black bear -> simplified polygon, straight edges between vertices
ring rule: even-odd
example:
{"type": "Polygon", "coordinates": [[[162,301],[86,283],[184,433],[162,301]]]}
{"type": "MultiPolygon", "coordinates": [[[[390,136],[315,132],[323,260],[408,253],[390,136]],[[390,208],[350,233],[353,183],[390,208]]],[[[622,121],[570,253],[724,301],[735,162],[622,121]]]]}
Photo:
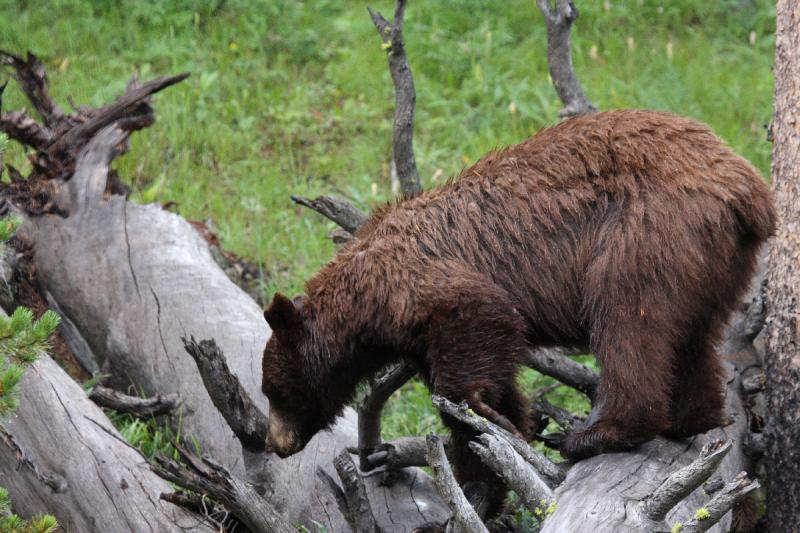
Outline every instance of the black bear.
{"type": "MultiPolygon", "coordinates": [[[[531,431],[527,404],[514,383],[523,352],[530,347],[559,345],[582,346],[596,355],[603,372],[588,424],[564,440],[561,452],[570,459],[632,448],[660,433],[681,437],[708,430],[723,421],[721,366],[713,347],[731,310],[736,306],[753,272],[758,248],[774,231],[776,217],[769,188],[751,165],[728,148],[705,125],[660,112],[624,110],[578,116],[541,131],[523,143],[489,154],[446,185],[380,208],[359,230],[357,236],[308,282],[306,295],[290,300],[278,293],[264,316],[274,331],[263,358],[263,391],[270,400],[270,446],[282,457],[299,451],[315,433],[330,425],[363,379],[401,358],[413,362],[432,391],[456,402],[465,401],[478,413],[528,438],[531,431]]],[[[470,452],[466,443],[474,434],[452,420],[444,420],[453,430],[455,469],[460,481],[480,480],[499,483],[470,452]]],[[[498,504],[505,493],[494,490],[498,504]]]]}

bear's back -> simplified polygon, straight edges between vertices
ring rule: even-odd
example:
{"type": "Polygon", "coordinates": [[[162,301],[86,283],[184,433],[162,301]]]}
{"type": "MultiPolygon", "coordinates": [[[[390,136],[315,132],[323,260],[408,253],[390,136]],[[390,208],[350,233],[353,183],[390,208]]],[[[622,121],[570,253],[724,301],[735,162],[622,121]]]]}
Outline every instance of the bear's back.
{"type": "Polygon", "coordinates": [[[414,302],[426,296],[419,289],[433,262],[455,262],[508,291],[527,311],[528,316],[575,318],[574,324],[543,324],[546,336],[579,335],[579,331],[566,332],[567,327],[578,327],[585,300],[586,275],[603,255],[616,265],[639,264],[651,270],[637,273],[637,279],[646,280],[666,270],[681,268],[681,251],[697,250],[697,260],[704,263],[716,233],[736,239],[741,227],[763,239],[774,225],[769,189],[752,166],[725,146],[706,126],[662,112],[627,110],[583,115],[547,128],[522,143],[489,154],[446,185],[377,210],[357,234],[357,238],[307,285],[308,292],[328,292],[327,287],[338,287],[337,294],[352,293],[374,313],[383,308],[400,322],[414,314],[414,302]]]}

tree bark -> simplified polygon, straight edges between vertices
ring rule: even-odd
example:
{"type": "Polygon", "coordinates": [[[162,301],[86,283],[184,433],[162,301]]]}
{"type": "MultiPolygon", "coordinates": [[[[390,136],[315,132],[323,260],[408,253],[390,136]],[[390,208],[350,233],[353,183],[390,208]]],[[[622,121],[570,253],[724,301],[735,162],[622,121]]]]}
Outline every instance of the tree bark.
{"type": "Polygon", "coordinates": [[[772,175],[779,221],[777,233],[772,242],[767,280],[766,303],[768,315],[766,340],[767,352],[765,360],[767,405],[766,438],[767,510],[770,531],[785,531],[789,524],[800,524],[800,383],[800,308],[800,195],[800,95],[800,5],[794,0],[779,0],[777,6],[774,116],[772,129],[774,138],[772,175]]]}

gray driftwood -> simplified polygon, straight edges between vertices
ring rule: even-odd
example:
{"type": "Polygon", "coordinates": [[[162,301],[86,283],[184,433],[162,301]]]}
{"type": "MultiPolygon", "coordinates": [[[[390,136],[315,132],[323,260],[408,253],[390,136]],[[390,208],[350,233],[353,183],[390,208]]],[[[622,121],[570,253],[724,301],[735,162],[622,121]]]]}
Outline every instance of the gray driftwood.
{"type": "Polygon", "coordinates": [[[0,426],[0,485],[8,489],[17,513],[23,516],[45,513],[53,514],[65,531],[95,532],[100,533],[115,531],[212,532],[212,528],[203,523],[197,516],[158,498],[159,493],[170,491],[169,485],[153,473],[146,459],[122,438],[99,407],[90,401],[81,387],[76,383],[48,356],[42,355],[27,371],[21,383],[20,405],[15,414],[0,426]]]}

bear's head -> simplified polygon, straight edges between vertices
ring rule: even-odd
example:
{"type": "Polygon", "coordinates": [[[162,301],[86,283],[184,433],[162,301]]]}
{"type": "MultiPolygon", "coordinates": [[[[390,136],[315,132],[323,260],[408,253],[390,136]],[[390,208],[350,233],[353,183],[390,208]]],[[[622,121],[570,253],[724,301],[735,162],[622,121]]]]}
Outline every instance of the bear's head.
{"type": "Polygon", "coordinates": [[[336,414],[324,400],[326,386],[324,373],[327,366],[314,345],[311,327],[304,308],[305,299],[302,295],[291,300],[277,293],[264,315],[273,332],[265,349],[262,364],[262,391],[270,401],[267,451],[273,451],[281,457],[287,457],[302,450],[315,434],[331,424],[336,414]]]}

